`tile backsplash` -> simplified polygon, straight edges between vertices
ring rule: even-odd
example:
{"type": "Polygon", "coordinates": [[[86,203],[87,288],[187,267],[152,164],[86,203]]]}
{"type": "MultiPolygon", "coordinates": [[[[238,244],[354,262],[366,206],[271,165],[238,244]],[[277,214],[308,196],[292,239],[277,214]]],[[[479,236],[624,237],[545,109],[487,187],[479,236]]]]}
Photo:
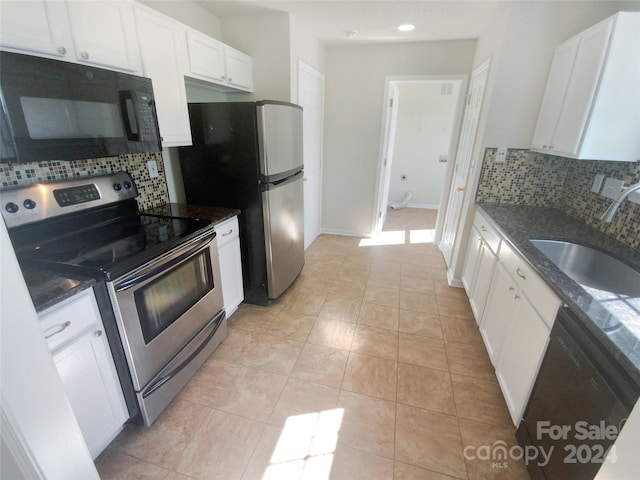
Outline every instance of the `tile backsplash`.
{"type": "Polygon", "coordinates": [[[611,224],[598,219],[612,200],[590,191],[596,173],[623,180],[626,186],[640,182],[640,162],[617,162],[577,160],[542,154],[523,149],[509,149],[505,163],[496,163],[496,148],[486,149],[476,197],[476,202],[486,202],[555,207],[614,237],[621,242],[634,248],[640,249],[640,204],[624,201],[611,224]]]}
{"type": "Polygon", "coordinates": [[[85,160],[40,162],[7,165],[0,163],[0,190],[37,183],[58,181],[107,174],[122,171],[127,171],[132,175],[139,192],[137,199],[139,209],[144,210],[161,205],[169,201],[168,193],[161,153],[153,153],[149,154],[130,154],[112,157],[85,160]],[[151,179],[146,165],[149,160],[156,160],[159,177],[151,179]]]}

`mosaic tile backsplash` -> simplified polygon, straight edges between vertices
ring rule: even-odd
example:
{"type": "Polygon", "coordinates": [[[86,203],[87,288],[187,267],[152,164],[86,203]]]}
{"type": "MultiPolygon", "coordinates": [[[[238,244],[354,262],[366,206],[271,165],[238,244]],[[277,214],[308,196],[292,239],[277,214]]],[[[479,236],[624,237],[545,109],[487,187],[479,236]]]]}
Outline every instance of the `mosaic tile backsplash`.
{"type": "Polygon", "coordinates": [[[127,171],[132,175],[139,192],[137,200],[140,211],[159,206],[170,201],[168,193],[161,153],[153,153],[151,154],[132,154],[96,159],[68,161],[36,162],[32,163],[8,165],[0,164],[0,189],[5,189],[37,183],[58,181],[107,174],[122,171],[127,171]],[[151,179],[147,167],[148,160],[156,160],[159,177],[151,179]]]}
{"type": "Polygon", "coordinates": [[[523,149],[509,149],[504,163],[496,163],[496,148],[486,149],[476,197],[476,202],[488,202],[521,205],[531,205],[557,208],[612,236],[623,243],[636,249],[640,249],[640,204],[624,201],[612,222],[607,223],[598,219],[612,200],[590,191],[596,173],[623,180],[626,186],[640,182],[640,162],[614,162],[577,160],[542,154],[523,149]]]}

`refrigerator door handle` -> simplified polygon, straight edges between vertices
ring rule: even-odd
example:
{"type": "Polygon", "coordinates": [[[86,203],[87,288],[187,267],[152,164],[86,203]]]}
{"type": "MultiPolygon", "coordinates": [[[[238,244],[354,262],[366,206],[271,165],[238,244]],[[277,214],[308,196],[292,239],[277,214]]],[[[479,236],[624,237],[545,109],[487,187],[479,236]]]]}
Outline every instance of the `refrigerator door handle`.
{"type": "Polygon", "coordinates": [[[265,191],[266,190],[295,181],[299,178],[304,174],[303,169],[297,168],[292,171],[286,172],[280,175],[276,175],[268,177],[264,176],[261,181],[261,183],[264,187],[265,191]]]}

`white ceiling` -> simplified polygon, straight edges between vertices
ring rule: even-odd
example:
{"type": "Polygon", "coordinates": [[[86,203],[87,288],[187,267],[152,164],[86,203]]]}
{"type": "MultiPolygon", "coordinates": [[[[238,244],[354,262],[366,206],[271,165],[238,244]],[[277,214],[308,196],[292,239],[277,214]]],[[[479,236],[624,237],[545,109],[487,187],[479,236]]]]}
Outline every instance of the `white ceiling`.
{"type": "Polygon", "coordinates": [[[327,45],[339,45],[417,41],[429,41],[476,38],[483,32],[492,18],[507,9],[507,0],[488,1],[482,0],[388,0],[384,1],[370,0],[294,0],[282,1],[260,0],[256,1],[232,0],[196,0],[196,2],[222,19],[233,17],[285,12],[296,16],[312,31],[321,42],[327,45]],[[396,27],[403,23],[412,23],[417,27],[411,32],[399,32],[396,27]],[[356,30],[359,34],[347,39],[346,32],[350,30],[356,30]]]}

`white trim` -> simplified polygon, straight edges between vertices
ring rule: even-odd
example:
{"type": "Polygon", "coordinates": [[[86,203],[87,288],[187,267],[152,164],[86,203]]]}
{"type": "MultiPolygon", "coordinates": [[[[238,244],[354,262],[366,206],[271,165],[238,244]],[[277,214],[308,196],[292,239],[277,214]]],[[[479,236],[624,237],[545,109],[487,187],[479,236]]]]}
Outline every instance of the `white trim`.
{"type": "Polygon", "coordinates": [[[362,238],[371,238],[371,232],[357,232],[344,230],[334,229],[322,229],[321,232],[323,234],[346,236],[362,238]]]}
{"type": "Polygon", "coordinates": [[[422,204],[411,203],[407,204],[408,209],[409,208],[425,209],[438,210],[440,205],[436,204],[422,204]]]}

